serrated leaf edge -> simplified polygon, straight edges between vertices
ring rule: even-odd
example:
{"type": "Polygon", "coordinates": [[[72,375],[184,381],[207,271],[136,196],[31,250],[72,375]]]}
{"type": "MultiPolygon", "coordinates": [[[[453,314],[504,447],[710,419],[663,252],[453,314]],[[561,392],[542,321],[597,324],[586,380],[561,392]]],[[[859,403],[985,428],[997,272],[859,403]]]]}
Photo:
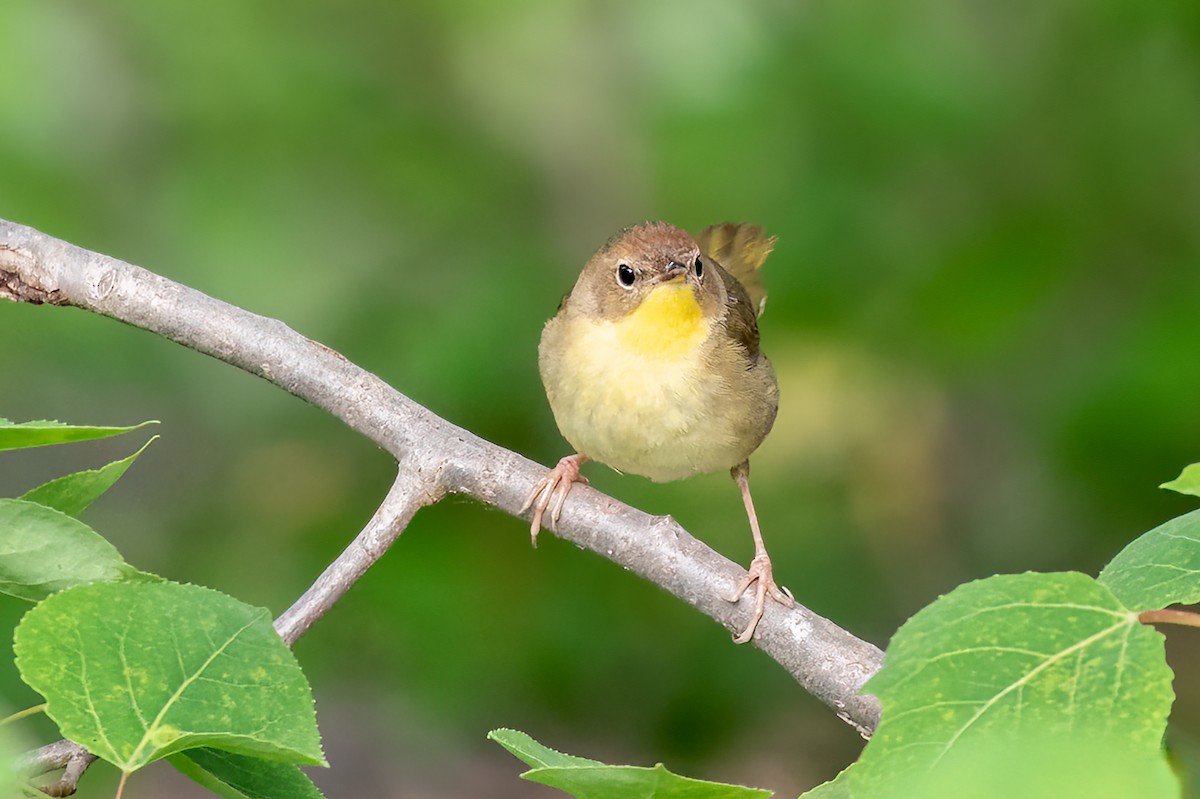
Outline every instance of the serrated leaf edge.
{"type": "Polygon", "coordinates": [[[11,446],[6,446],[0,437],[0,451],[5,451],[36,448],[44,446],[54,446],[113,437],[125,434],[152,424],[159,424],[159,420],[148,420],[132,426],[124,426],[71,425],[65,423],[47,420],[39,420],[19,423],[0,424],[0,435],[3,431],[16,430],[36,431],[43,430],[94,430],[94,434],[72,439],[11,446]]]}
{"type": "MultiPolygon", "coordinates": [[[[103,758],[126,773],[132,773],[154,761],[195,748],[208,747],[216,749],[223,749],[220,743],[207,741],[194,744],[185,744],[190,740],[197,740],[198,736],[191,734],[187,734],[153,753],[152,758],[127,768],[120,760],[115,748],[108,738],[91,701],[90,684],[84,680],[84,693],[88,701],[90,713],[95,721],[97,730],[114,758],[103,758]],[[176,746],[181,742],[185,742],[184,746],[176,746]]],[[[259,621],[265,620],[270,624],[272,618],[268,609],[251,605],[211,587],[184,582],[171,581],[152,574],[137,572],[153,579],[145,582],[201,589],[206,592],[219,595],[245,606],[254,612],[253,618],[231,635],[227,641],[197,670],[195,675],[186,680],[184,684],[189,684],[199,678],[216,657],[235,641],[240,635],[259,621]]],[[[328,763],[324,755],[322,742],[317,740],[317,758],[312,759],[309,755],[287,746],[286,750],[303,758],[303,764],[296,761],[277,761],[298,765],[314,765],[327,767],[328,763]]],[[[45,602],[72,590],[87,586],[107,584],[114,584],[114,581],[98,581],[78,585],[50,595],[40,602],[26,614],[31,613],[45,602]]],[[[262,741],[252,735],[241,733],[222,733],[222,739],[226,741],[233,740],[262,741]]],[[[185,685],[181,685],[155,719],[155,725],[159,722],[168,708],[178,699],[185,685]]],[[[157,727],[151,726],[147,727],[142,739],[134,750],[134,754],[138,754],[149,740],[152,732],[157,727]]],[[[54,716],[54,704],[47,702],[46,715],[61,728],[61,722],[54,716]]],[[[269,756],[258,754],[247,754],[247,756],[258,757],[270,760],[269,756]]],[[[311,706],[313,701],[309,687],[308,699],[311,706]]],[[[81,670],[86,674],[86,664],[81,662],[81,670]]],[[[25,617],[17,624],[18,629],[25,621],[25,617]]],[[[285,647],[289,655],[294,658],[294,653],[285,647]]],[[[21,657],[17,656],[18,670],[21,657]]],[[[26,680],[22,674],[22,681],[26,680]]],[[[36,691],[36,687],[29,685],[36,691]]],[[[132,760],[132,756],[125,760],[132,760]]]]}
{"type": "Polygon", "coordinates": [[[16,499],[37,503],[74,517],[83,511],[94,501],[108,491],[125,473],[134,462],[148,447],[152,443],[161,436],[156,435],[151,437],[142,447],[127,457],[113,461],[95,469],[84,470],[60,476],[33,488],[16,499]],[[79,511],[69,512],[30,497],[37,492],[84,475],[98,475],[110,469],[120,469],[119,473],[102,492],[89,499],[87,503],[79,511]]]}
{"type": "Polygon", "coordinates": [[[521,778],[542,784],[548,784],[536,778],[543,775],[560,773],[565,774],[576,774],[580,772],[634,772],[651,774],[655,777],[654,785],[655,789],[661,787],[665,778],[672,777],[683,782],[711,787],[734,789],[740,792],[759,796],[765,799],[774,795],[772,790],[730,783],[725,783],[685,776],[671,771],[662,763],[658,763],[651,767],[627,765],[615,765],[596,762],[592,764],[575,766],[550,766],[533,768],[521,774],[521,778]]]}
{"type": "Polygon", "coordinates": [[[487,733],[487,738],[499,744],[519,759],[526,763],[531,769],[546,768],[570,768],[576,766],[553,766],[546,764],[539,755],[523,746],[511,745],[511,741],[499,737],[508,732],[519,737],[522,743],[530,743],[563,757],[581,762],[578,767],[597,765],[604,766],[601,762],[559,751],[543,744],[524,731],[508,728],[497,728],[487,733]],[[543,764],[539,766],[534,765],[522,755],[543,764]]]}

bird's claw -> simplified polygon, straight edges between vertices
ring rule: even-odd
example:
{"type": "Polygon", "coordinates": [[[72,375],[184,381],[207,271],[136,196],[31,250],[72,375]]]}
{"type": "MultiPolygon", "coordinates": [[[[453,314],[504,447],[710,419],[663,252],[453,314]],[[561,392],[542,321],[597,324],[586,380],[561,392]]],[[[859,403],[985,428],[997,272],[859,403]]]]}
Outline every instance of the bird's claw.
{"type": "Polygon", "coordinates": [[[556,466],[540,481],[533,488],[518,513],[523,513],[532,506],[533,512],[530,529],[532,546],[536,548],[538,535],[542,526],[542,520],[546,510],[550,510],[550,529],[555,529],[567,497],[573,484],[577,482],[587,484],[588,480],[579,473],[580,465],[586,459],[578,455],[563,457],[556,466]]]}
{"type": "Polygon", "coordinates": [[[753,613],[750,621],[745,629],[733,638],[735,643],[742,644],[750,641],[765,610],[767,596],[788,608],[796,606],[794,598],[788,589],[777,584],[773,578],[770,558],[764,552],[754,558],[746,574],[739,583],[734,594],[727,599],[731,602],[738,602],[743,594],[751,585],[755,584],[753,613]]]}

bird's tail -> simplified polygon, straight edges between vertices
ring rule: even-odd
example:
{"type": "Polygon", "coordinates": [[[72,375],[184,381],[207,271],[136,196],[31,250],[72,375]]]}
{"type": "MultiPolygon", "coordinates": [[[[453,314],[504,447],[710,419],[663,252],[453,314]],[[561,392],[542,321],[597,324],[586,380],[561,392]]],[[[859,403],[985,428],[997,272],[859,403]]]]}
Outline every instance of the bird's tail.
{"type": "Polygon", "coordinates": [[[749,224],[724,223],[706,228],[695,238],[702,253],[708,258],[717,262],[740,283],[748,295],[757,314],[761,315],[766,299],[766,292],[759,271],[777,241],[775,237],[766,237],[760,226],[749,224]]]}

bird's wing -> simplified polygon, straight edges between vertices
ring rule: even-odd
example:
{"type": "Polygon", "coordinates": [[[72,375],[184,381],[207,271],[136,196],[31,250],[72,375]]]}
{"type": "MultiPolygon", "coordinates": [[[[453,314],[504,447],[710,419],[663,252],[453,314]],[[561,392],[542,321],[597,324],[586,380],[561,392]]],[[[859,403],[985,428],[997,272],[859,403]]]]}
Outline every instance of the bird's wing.
{"type": "Polygon", "coordinates": [[[729,337],[741,345],[753,359],[759,355],[759,334],[756,314],[751,299],[737,279],[724,269],[714,260],[710,260],[710,264],[725,284],[726,292],[726,327],[729,337]]]}

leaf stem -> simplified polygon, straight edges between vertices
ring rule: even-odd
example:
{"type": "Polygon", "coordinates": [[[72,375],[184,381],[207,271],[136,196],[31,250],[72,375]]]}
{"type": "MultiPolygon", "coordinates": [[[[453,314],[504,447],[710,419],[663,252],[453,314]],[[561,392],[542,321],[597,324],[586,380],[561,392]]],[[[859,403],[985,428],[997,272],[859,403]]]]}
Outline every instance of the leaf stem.
{"type": "Polygon", "coordinates": [[[43,703],[14,713],[0,720],[0,727],[32,715],[46,711],[47,704],[43,703]]]}
{"type": "Polygon", "coordinates": [[[122,799],[123,792],[130,772],[126,771],[122,771],[121,777],[117,789],[116,794],[114,799],[122,799]]]}
{"type": "Polygon", "coordinates": [[[1156,624],[1160,623],[1181,625],[1200,628],[1200,613],[1175,609],[1146,610],[1138,614],[1138,621],[1144,624],[1156,624]]]}

